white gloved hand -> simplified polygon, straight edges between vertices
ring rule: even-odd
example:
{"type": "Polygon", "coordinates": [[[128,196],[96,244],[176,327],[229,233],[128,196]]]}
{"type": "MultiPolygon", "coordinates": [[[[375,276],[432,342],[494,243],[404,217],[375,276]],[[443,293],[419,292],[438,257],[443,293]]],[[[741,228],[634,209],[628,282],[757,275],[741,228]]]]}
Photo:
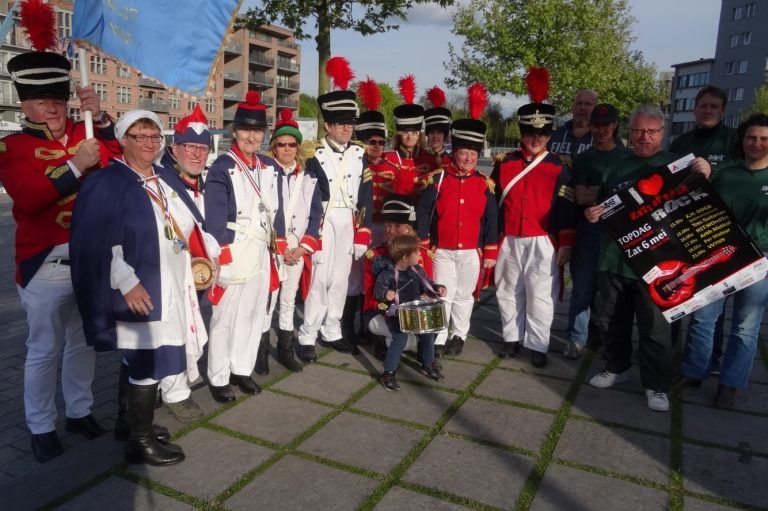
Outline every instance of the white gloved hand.
{"type": "Polygon", "coordinates": [[[367,245],[359,244],[354,244],[353,247],[353,254],[354,260],[358,260],[363,257],[363,256],[366,252],[368,249],[367,245]]]}
{"type": "Polygon", "coordinates": [[[203,240],[205,244],[206,250],[208,254],[211,259],[215,259],[219,257],[221,253],[221,249],[219,244],[215,238],[207,232],[203,232],[203,240]]]}

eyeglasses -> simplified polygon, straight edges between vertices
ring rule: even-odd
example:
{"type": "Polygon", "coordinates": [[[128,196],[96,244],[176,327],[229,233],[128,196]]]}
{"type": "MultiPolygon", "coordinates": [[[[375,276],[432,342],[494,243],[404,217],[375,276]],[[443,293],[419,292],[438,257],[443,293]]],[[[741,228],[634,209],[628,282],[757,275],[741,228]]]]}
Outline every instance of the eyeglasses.
{"type": "Polygon", "coordinates": [[[385,144],[385,141],[383,140],[369,140],[367,143],[368,145],[373,146],[382,146],[382,148],[385,144]]]}
{"type": "Polygon", "coordinates": [[[162,139],[162,135],[150,135],[152,136],[144,135],[138,135],[127,133],[124,135],[130,138],[139,143],[144,143],[150,141],[153,143],[159,143],[162,139]]]}
{"type": "Polygon", "coordinates": [[[185,144],[181,144],[181,147],[183,147],[184,151],[191,154],[207,152],[208,151],[208,147],[207,146],[199,145],[185,144]]]}
{"type": "Polygon", "coordinates": [[[631,134],[639,137],[640,136],[645,135],[654,136],[658,134],[662,131],[663,128],[657,128],[653,129],[630,129],[631,134]]]}
{"type": "Polygon", "coordinates": [[[298,144],[297,142],[276,142],[276,147],[281,148],[289,147],[290,148],[295,148],[299,145],[298,144]]]}
{"type": "Polygon", "coordinates": [[[398,134],[405,136],[408,135],[412,136],[416,136],[419,135],[420,132],[417,130],[405,130],[401,131],[398,131],[398,134]]]}

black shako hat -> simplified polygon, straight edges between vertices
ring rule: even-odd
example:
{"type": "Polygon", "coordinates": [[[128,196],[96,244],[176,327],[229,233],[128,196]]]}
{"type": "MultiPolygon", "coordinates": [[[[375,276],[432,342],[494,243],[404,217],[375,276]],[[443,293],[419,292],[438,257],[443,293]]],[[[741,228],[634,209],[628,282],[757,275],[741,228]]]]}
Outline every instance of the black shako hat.
{"type": "Polygon", "coordinates": [[[379,136],[386,139],[386,124],[384,115],[378,111],[373,110],[361,113],[357,121],[357,134],[359,139],[366,141],[373,136],[379,136]]]}
{"type": "Polygon", "coordinates": [[[414,225],[416,218],[415,210],[412,199],[408,196],[400,194],[389,194],[384,197],[382,209],[382,218],[384,222],[390,222],[400,224],[414,225]]]}
{"type": "Polygon", "coordinates": [[[244,102],[238,104],[233,121],[234,128],[256,128],[267,129],[266,106],[260,103],[260,93],[252,90],[247,92],[246,97],[244,102]]]}
{"type": "Polygon", "coordinates": [[[7,68],[18,94],[20,100],[37,99],[55,99],[68,100],[70,96],[70,75],[71,65],[68,59],[61,55],[50,52],[40,52],[34,51],[17,55],[8,61],[7,68]]]}

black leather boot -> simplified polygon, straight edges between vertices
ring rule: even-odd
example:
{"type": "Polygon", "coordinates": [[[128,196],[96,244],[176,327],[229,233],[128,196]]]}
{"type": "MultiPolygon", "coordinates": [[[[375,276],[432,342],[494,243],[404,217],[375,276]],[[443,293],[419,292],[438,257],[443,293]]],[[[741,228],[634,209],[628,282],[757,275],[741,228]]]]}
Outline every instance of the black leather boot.
{"type": "Polygon", "coordinates": [[[287,330],[278,330],[277,347],[277,360],[290,371],[295,372],[301,372],[303,369],[303,364],[294,358],[293,339],[293,331],[287,330]]]}
{"type": "Polygon", "coordinates": [[[271,347],[270,338],[270,331],[265,331],[262,335],[260,342],[254,369],[255,373],[261,375],[268,375],[270,371],[269,364],[269,356],[271,347]]]}
{"type": "Polygon", "coordinates": [[[179,446],[172,444],[166,445],[157,441],[152,433],[154,413],[154,405],[158,384],[150,385],[140,385],[130,384],[128,388],[128,420],[130,431],[130,435],[126,446],[125,461],[130,464],[138,464],[143,463],[156,466],[165,466],[179,463],[185,459],[185,455],[179,446]]]}
{"type": "MultiPolygon", "coordinates": [[[[121,363],[118,384],[118,413],[114,428],[114,439],[117,441],[127,441],[129,438],[130,430],[127,418],[128,416],[128,397],[129,375],[127,366],[121,363]]],[[[158,441],[165,443],[169,442],[171,436],[169,432],[165,427],[153,424],[152,428],[153,434],[158,441]]]]}
{"type": "Polygon", "coordinates": [[[342,339],[349,345],[354,345],[358,344],[357,336],[354,325],[355,319],[359,306],[359,296],[355,295],[356,296],[347,296],[345,303],[341,320],[342,339]]]}

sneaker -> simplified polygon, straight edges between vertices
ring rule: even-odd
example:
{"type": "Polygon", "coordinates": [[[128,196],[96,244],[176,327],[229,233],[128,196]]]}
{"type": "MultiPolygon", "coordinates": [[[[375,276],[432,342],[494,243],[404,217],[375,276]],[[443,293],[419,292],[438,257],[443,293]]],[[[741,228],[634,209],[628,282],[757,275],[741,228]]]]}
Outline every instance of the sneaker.
{"type": "Polygon", "coordinates": [[[580,357],[582,350],[584,346],[573,341],[568,341],[565,349],[563,353],[563,356],[568,359],[577,359],[580,357]]]}
{"type": "Polygon", "coordinates": [[[664,392],[647,389],[646,388],[645,392],[647,399],[647,405],[651,410],[661,412],[665,412],[669,410],[669,402],[667,394],[664,392]]]}
{"type": "Polygon", "coordinates": [[[589,385],[598,388],[608,388],[614,385],[614,384],[624,382],[628,380],[628,376],[626,371],[621,373],[614,373],[607,371],[603,371],[590,378],[589,385]]]}
{"type": "Polygon", "coordinates": [[[434,362],[433,365],[428,367],[422,367],[421,370],[422,374],[431,379],[439,382],[444,380],[444,376],[441,374],[440,370],[441,368],[434,362]]]}
{"type": "Polygon", "coordinates": [[[380,381],[382,385],[386,390],[391,391],[397,391],[401,389],[397,381],[396,377],[396,373],[393,371],[385,371],[382,375],[380,381]]]}
{"type": "Polygon", "coordinates": [[[194,400],[190,397],[182,401],[174,403],[164,403],[165,406],[177,420],[184,423],[193,422],[205,416],[204,412],[194,400]]]}

